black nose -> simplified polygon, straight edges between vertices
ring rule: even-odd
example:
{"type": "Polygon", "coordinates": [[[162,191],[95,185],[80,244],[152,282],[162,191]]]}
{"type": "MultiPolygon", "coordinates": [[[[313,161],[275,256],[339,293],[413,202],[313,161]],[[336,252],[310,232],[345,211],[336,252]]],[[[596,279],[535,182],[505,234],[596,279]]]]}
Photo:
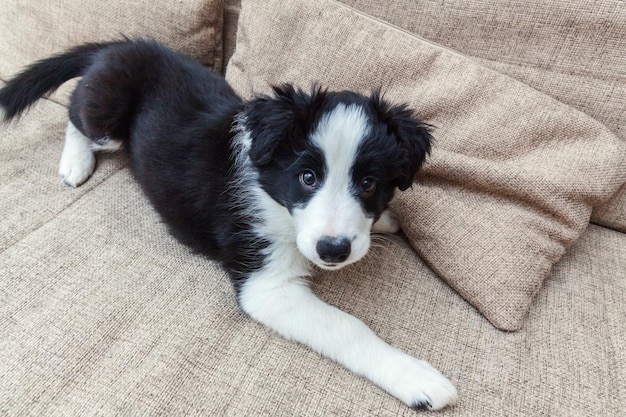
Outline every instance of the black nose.
{"type": "Polygon", "coordinates": [[[344,261],[349,257],[351,249],[351,244],[349,239],[344,237],[336,237],[324,236],[317,242],[316,249],[320,257],[324,262],[335,263],[339,263],[344,261]]]}

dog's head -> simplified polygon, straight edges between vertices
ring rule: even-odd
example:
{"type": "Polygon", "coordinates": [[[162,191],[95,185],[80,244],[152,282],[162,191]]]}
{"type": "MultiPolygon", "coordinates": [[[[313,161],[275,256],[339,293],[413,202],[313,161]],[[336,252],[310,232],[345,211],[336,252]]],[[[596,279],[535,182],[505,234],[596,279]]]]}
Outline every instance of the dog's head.
{"type": "Polygon", "coordinates": [[[404,105],[394,106],[385,101],[377,91],[368,97],[352,92],[328,92],[315,87],[309,94],[286,85],[274,88],[274,95],[261,97],[251,102],[245,111],[246,129],[250,134],[249,157],[257,171],[260,185],[271,198],[288,210],[294,225],[297,245],[301,253],[315,264],[324,269],[337,269],[361,259],[369,249],[371,228],[386,208],[396,189],[404,190],[411,186],[415,174],[420,167],[430,149],[431,138],[429,126],[414,117],[404,105]]]}

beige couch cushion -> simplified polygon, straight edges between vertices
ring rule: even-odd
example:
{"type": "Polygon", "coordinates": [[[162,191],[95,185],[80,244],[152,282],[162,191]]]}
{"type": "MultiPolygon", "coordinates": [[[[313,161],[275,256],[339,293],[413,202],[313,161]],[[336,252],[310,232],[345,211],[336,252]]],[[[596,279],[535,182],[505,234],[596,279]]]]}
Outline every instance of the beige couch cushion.
{"type": "MultiPolygon", "coordinates": [[[[2,206],[0,264],[0,411],[6,416],[256,416],[279,417],[304,416],[416,416],[415,412],[371,384],[302,346],[285,341],[239,312],[227,275],[213,263],[192,253],[171,238],[133,181],[121,155],[99,155],[96,175],[76,191],[59,188],[55,171],[66,119],[65,108],[45,100],[14,125],[0,127],[0,202],[13,201],[2,206]],[[10,238],[4,238],[6,230],[16,230],[10,238]]],[[[352,268],[315,277],[314,288],[321,297],[364,320],[389,343],[430,361],[452,379],[461,392],[458,406],[436,414],[443,416],[616,416],[625,409],[626,323],[622,313],[626,300],[626,235],[592,226],[556,267],[533,304],[525,328],[515,334],[498,331],[441,280],[399,239],[386,243],[352,268]]]]}
{"type": "MultiPolygon", "coordinates": [[[[118,39],[123,35],[130,37],[148,37],[157,39],[197,59],[204,64],[221,71],[222,54],[223,0],[157,1],[148,0],[132,1],[87,1],[3,0],[0,10],[0,79],[5,81],[25,66],[37,60],[84,42],[97,42],[118,39]]],[[[68,85],[53,96],[56,101],[66,104],[72,88],[68,85]]]]}
{"type": "MultiPolygon", "coordinates": [[[[83,186],[71,192],[65,192],[58,175],[58,165],[65,135],[64,131],[68,121],[68,112],[66,108],[43,100],[31,109],[23,119],[29,118],[30,122],[20,123],[14,122],[9,125],[0,125],[0,233],[0,253],[10,247],[60,214],[67,208],[124,166],[124,158],[105,154],[99,157],[97,170],[93,177],[83,186]]],[[[0,81],[0,88],[6,84],[0,81]]]]}
{"type": "Polygon", "coordinates": [[[413,246],[438,273],[499,328],[515,331],[521,327],[531,301],[553,265],[587,226],[592,207],[606,200],[623,183],[626,176],[626,150],[624,144],[600,124],[585,115],[510,78],[480,66],[469,59],[363,15],[337,2],[324,0],[319,2],[268,1],[260,8],[255,1],[243,2],[237,47],[227,69],[227,78],[243,96],[268,91],[270,83],[293,82],[306,88],[313,80],[335,89],[370,90],[382,85],[391,100],[408,102],[420,116],[436,126],[436,142],[431,159],[411,191],[400,194],[393,205],[413,246]]]}
{"type": "MultiPolygon", "coordinates": [[[[623,1],[605,0],[592,2],[529,0],[456,0],[441,2],[422,0],[340,0],[345,3],[416,34],[471,56],[480,64],[511,76],[563,102],[578,108],[606,125],[622,140],[626,141],[626,60],[623,55],[626,50],[626,7],[623,1]]],[[[606,203],[594,210],[593,221],[626,232],[626,185],[606,203]]]]}

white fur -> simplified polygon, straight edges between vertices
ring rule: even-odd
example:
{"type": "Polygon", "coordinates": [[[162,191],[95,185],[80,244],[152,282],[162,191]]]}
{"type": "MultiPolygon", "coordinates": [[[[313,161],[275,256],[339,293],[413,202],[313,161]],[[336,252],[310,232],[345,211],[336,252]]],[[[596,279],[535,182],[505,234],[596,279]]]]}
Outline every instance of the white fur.
{"type": "Polygon", "coordinates": [[[377,233],[395,233],[400,230],[400,226],[397,220],[393,214],[390,210],[385,210],[381,215],[372,228],[372,232],[377,233]]]}
{"type": "MultiPolygon", "coordinates": [[[[265,262],[261,270],[252,273],[240,288],[239,301],[241,308],[253,318],[286,338],[303,344],[371,381],[410,406],[423,404],[434,410],[456,403],[457,393],[452,384],[428,363],[414,358],[387,344],[379,338],[360,320],[322,301],[312,293],[305,278],[310,275],[310,264],[307,260],[316,256],[303,254],[303,246],[312,245],[320,235],[357,234],[356,242],[366,242],[358,245],[352,262],[364,255],[369,245],[369,236],[372,220],[368,219],[349,192],[349,170],[357,152],[359,141],[368,129],[364,115],[357,108],[339,108],[324,119],[314,137],[326,156],[329,172],[323,189],[314,196],[305,209],[290,215],[287,209],[277,203],[259,186],[255,172],[247,155],[251,142],[249,133],[245,129],[245,119],[239,118],[235,129],[238,133],[234,141],[237,151],[238,185],[251,192],[241,196],[242,202],[259,221],[252,233],[259,237],[272,238],[272,243],[264,250],[265,262]]],[[[382,231],[397,230],[397,223],[390,213],[384,212],[376,226],[382,231]]]]}
{"type": "Polygon", "coordinates": [[[434,368],[426,362],[418,360],[387,344],[379,338],[363,323],[354,317],[322,301],[312,293],[303,277],[309,273],[304,259],[293,245],[289,246],[281,242],[268,248],[270,255],[265,267],[261,271],[252,274],[240,289],[240,305],[251,317],[277,332],[287,339],[302,343],[317,352],[341,364],[351,371],[368,379],[408,405],[429,404],[429,408],[435,410],[455,403],[457,396],[454,386],[434,368]]]}
{"type": "Polygon", "coordinates": [[[93,173],[95,168],[96,162],[94,151],[114,151],[120,148],[121,142],[113,140],[109,140],[103,145],[97,144],[80,132],[73,123],[68,122],[63,150],[59,166],[59,174],[64,184],[70,187],[78,187],[88,179],[93,173]]]}
{"type": "Polygon", "coordinates": [[[59,174],[64,184],[71,187],[77,187],[87,180],[94,171],[96,162],[94,154],[91,148],[92,141],[81,133],[71,122],[68,122],[63,150],[59,166],[59,174]]]}
{"type": "Polygon", "coordinates": [[[311,136],[312,142],[321,149],[325,159],[327,170],[326,176],[321,187],[304,207],[293,209],[293,221],[297,235],[297,245],[304,256],[323,269],[337,269],[360,260],[367,252],[370,244],[370,235],[373,219],[366,216],[359,201],[353,196],[351,177],[351,170],[357,156],[359,145],[370,130],[367,118],[361,107],[339,105],[330,113],[323,116],[317,128],[311,136]],[[342,263],[329,265],[320,258],[316,248],[318,241],[323,237],[345,237],[351,240],[351,255],[342,263]]]}

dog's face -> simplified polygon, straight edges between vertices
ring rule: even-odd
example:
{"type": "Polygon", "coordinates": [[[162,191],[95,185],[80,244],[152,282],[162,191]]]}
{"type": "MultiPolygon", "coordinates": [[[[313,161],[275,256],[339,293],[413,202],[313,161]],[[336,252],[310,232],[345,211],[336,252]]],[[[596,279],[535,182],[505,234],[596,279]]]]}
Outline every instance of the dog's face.
{"type": "Polygon", "coordinates": [[[431,136],[427,125],[414,118],[404,106],[391,106],[376,93],[369,97],[350,92],[327,92],[316,88],[309,94],[287,85],[274,89],[274,96],[264,96],[250,103],[246,111],[246,126],[251,138],[249,155],[259,174],[258,178],[262,187],[271,198],[287,209],[292,218],[298,248],[303,255],[315,264],[324,269],[337,269],[361,259],[369,251],[371,227],[386,208],[396,189],[406,190],[430,149],[431,136]]]}

